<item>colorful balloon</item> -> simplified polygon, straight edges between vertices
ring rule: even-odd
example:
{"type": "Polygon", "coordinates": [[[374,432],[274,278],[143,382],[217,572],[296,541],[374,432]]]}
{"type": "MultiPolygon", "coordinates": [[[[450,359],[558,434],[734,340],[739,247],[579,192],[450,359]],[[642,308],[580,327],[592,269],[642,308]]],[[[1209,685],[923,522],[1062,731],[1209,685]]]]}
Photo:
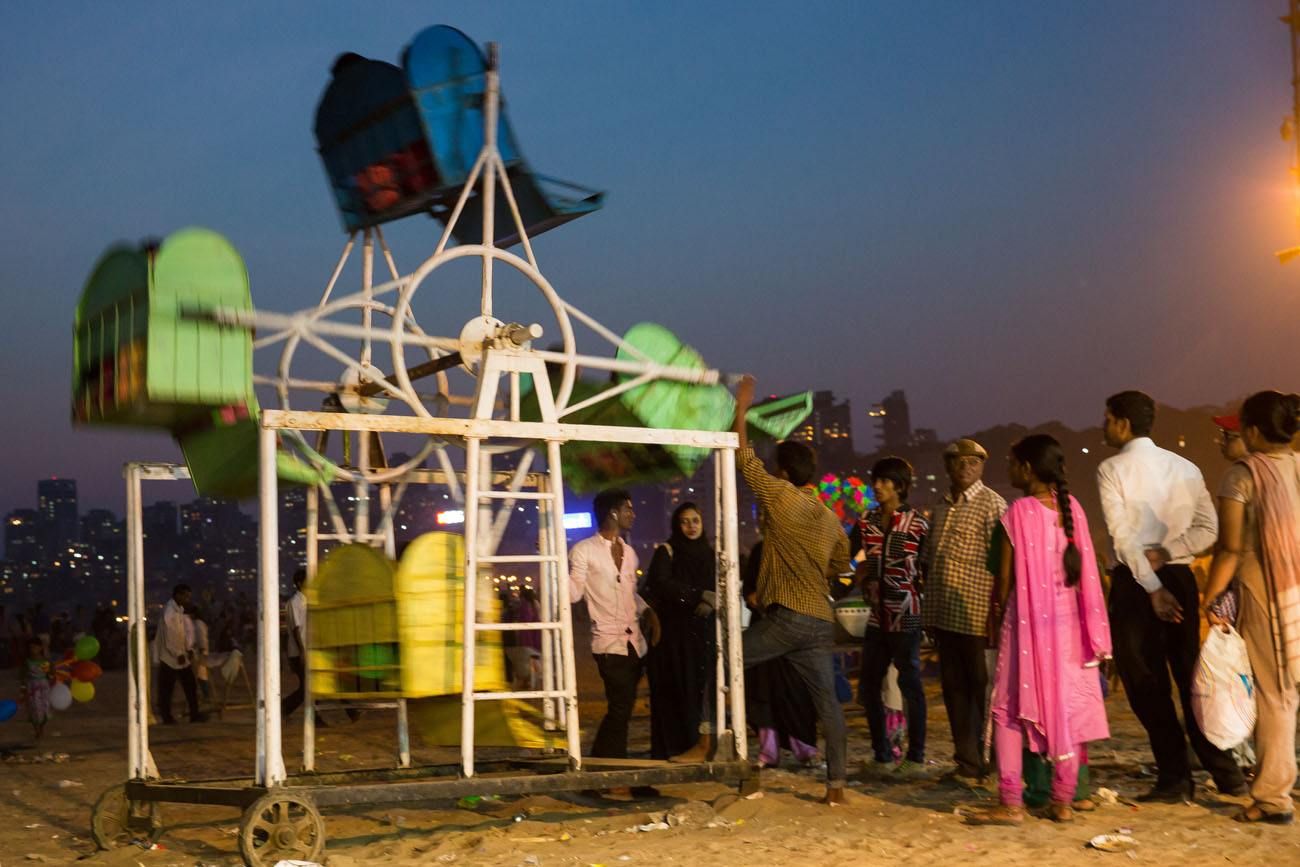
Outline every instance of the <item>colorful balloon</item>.
{"type": "Polygon", "coordinates": [[[71,697],[75,700],[83,703],[91,701],[94,697],[95,693],[95,688],[93,684],[89,682],[78,680],[74,680],[70,688],[71,697]]]}
{"type": "Polygon", "coordinates": [[[100,645],[97,639],[93,636],[86,635],[77,640],[74,649],[76,660],[89,660],[94,658],[100,651],[100,645]]]}
{"type": "Polygon", "coordinates": [[[56,710],[62,711],[71,706],[73,700],[71,691],[66,683],[57,683],[51,688],[49,699],[51,706],[56,710]]]}
{"type": "Polygon", "coordinates": [[[17,701],[5,699],[7,700],[0,700],[0,722],[6,721],[13,718],[16,714],[18,709],[17,701]]]}
{"type": "Polygon", "coordinates": [[[88,660],[78,660],[71,668],[70,672],[72,677],[76,680],[89,683],[93,681],[102,675],[102,668],[95,662],[88,660]]]}

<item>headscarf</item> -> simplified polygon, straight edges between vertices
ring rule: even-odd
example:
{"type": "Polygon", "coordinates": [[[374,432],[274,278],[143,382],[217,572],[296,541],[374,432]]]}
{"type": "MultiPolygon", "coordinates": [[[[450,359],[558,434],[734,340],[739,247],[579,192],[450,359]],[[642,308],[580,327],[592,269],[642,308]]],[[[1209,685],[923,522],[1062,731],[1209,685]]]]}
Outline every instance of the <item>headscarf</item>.
{"type": "Polygon", "coordinates": [[[667,543],[671,548],[672,572],[674,583],[688,587],[695,591],[695,600],[678,600],[683,603],[698,604],[698,593],[715,590],[716,555],[704,532],[695,540],[687,538],[680,529],[680,519],[685,512],[692,510],[703,515],[698,506],[687,501],[676,508],[671,516],[671,533],[667,543]]]}

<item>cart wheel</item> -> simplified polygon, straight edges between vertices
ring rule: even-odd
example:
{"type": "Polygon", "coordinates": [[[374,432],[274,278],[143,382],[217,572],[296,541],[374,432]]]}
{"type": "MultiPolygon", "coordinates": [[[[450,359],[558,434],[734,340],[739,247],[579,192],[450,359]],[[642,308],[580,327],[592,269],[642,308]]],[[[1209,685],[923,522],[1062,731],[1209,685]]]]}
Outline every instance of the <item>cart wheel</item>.
{"type": "Polygon", "coordinates": [[[264,795],[247,808],[242,816],[239,833],[239,849],[247,867],[271,867],[281,860],[317,861],[324,849],[325,841],[324,823],[314,803],[306,796],[280,791],[264,795]]]}
{"type": "Polygon", "coordinates": [[[92,838],[100,849],[108,850],[130,845],[137,841],[146,840],[152,844],[162,836],[161,811],[157,802],[127,800],[125,784],[118,784],[105,791],[94,806],[91,819],[92,838]]]}

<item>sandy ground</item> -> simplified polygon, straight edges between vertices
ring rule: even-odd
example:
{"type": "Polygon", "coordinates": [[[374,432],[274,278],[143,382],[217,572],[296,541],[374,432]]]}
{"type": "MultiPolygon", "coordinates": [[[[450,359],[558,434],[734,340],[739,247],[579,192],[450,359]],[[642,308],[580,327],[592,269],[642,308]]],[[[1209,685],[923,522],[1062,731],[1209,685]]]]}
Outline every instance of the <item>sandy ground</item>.
{"type": "MultiPolygon", "coordinates": [[[[854,705],[848,709],[852,787],[848,806],[832,809],[817,804],[821,773],[791,767],[763,772],[761,797],[739,800],[728,789],[712,783],[663,788],[659,800],[586,802],[567,796],[532,796],[469,810],[446,804],[350,809],[325,813],[328,844],[323,860],[330,867],[379,864],[549,865],[700,864],[731,866],[842,861],[950,865],[1050,862],[1054,866],[1135,861],[1164,864],[1300,864],[1300,827],[1242,826],[1228,819],[1243,801],[1222,798],[1202,785],[1195,805],[1107,806],[1065,825],[1032,818],[1021,828],[973,828],[962,824],[961,810],[994,803],[993,793],[965,790],[938,779],[949,768],[950,740],[936,681],[929,679],[930,776],[918,781],[892,785],[854,772],[869,755],[864,717],[854,705]],[[1130,829],[1138,848],[1122,855],[1087,850],[1087,839],[1122,828],[1130,829]],[[666,818],[667,829],[638,830],[666,818]]],[[[19,719],[0,725],[0,867],[41,863],[152,866],[239,865],[235,809],[163,805],[166,830],[159,848],[97,852],[89,837],[90,810],[102,791],[125,777],[125,680],[119,672],[101,678],[98,698],[56,717],[39,752],[31,747],[31,729],[19,719]]],[[[155,760],[165,777],[196,779],[252,772],[255,730],[249,709],[227,711],[225,720],[152,729],[155,760]]],[[[1094,782],[1131,798],[1151,785],[1142,768],[1150,759],[1143,734],[1120,694],[1108,702],[1114,737],[1092,748],[1094,782]]],[[[320,770],[392,765],[393,717],[372,711],[355,725],[340,714],[319,736],[320,770]]],[[[587,678],[582,709],[589,731],[602,711],[597,686],[587,678]]],[[[633,751],[648,749],[648,718],[643,701],[633,725],[633,751]]],[[[286,729],[285,757],[292,767],[300,747],[300,730],[286,729]]],[[[415,745],[416,763],[449,760],[448,752],[415,745]]]]}

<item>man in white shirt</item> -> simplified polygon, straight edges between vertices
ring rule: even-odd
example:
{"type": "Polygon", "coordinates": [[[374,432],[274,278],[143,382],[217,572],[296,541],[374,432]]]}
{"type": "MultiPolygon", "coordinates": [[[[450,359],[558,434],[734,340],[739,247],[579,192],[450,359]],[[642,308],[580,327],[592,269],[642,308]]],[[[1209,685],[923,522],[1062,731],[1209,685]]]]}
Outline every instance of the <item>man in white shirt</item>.
{"type": "MultiPolygon", "coordinates": [[[[283,697],[281,709],[282,719],[287,717],[303,703],[305,696],[305,683],[306,679],[305,658],[307,618],[307,602],[303,589],[306,579],[306,569],[298,568],[292,578],[295,592],[285,605],[285,618],[287,633],[287,664],[298,680],[295,691],[283,697]]],[[[323,722],[317,717],[317,726],[323,722]]]]}
{"type": "Polygon", "coordinates": [[[1105,443],[1121,450],[1101,464],[1097,472],[1100,498],[1118,562],[1114,570],[1109,608],[1115,659],[1130,705],[1148,733],[1157,767],[1156,785],[1138,800],[1179,803],[1195,794],[1186,744],[1190,742],[1204,768],[1211,773],[1221,794],[1245,794],[1247,784],[1230,754],[1211,745],[1197,726],[1191,703],[1191,681],[1199,653],[1199,591],[1190,565],[1196,555],[1214,546],[1219,522],[1200,470],[1187,459],[1155,445],[1149,436],[1155,419],[1155,401],[1139,391],[1126,391],[1107,398],[1104,427],[1105,443]],[[1180,694],[1187,735],[1185,739],[1172,698],[1170,674],[1180,694]]]}
{"type": "MultiPolygon", "coordinates": [[[[574,545],[569,552],[570,601],[575,604],[586,598],[592,631],[591,647],[605,688],[607,711],[599,726],[590,754],[594,757],[626,758],[629,723],[643,669],[643,661],[649,646],[658,642],[659,622],[653,611],[636,591],[638,562],[637,553],[621,538],[633,525],[635,515],[630,495],[625,489],[610,489],[596,495],[593,509],[598,521],[599,533],[574,545]],[[643,615],[650,634],[648,643],[640,625],[643,615]]],[[[634,790],[634,795],[651,793],[634,790]]]]}
{"type": "Polygon", "coordinates": [[[172,712],[172,700],[177,679],[181,682],[189,709],[190,722],[205,722],[207,717],[199,711],[196,682],[192,666],[193,657],[192,632],[187,626],[185,610],[191,599],[191,588],[185,584],[177,584],[174,589],[172,598],[164,609],[161,623],[156,634],[154,647],[159,661],[159,691],[158,710],[163,724],[176,724],[172,712]]]}

